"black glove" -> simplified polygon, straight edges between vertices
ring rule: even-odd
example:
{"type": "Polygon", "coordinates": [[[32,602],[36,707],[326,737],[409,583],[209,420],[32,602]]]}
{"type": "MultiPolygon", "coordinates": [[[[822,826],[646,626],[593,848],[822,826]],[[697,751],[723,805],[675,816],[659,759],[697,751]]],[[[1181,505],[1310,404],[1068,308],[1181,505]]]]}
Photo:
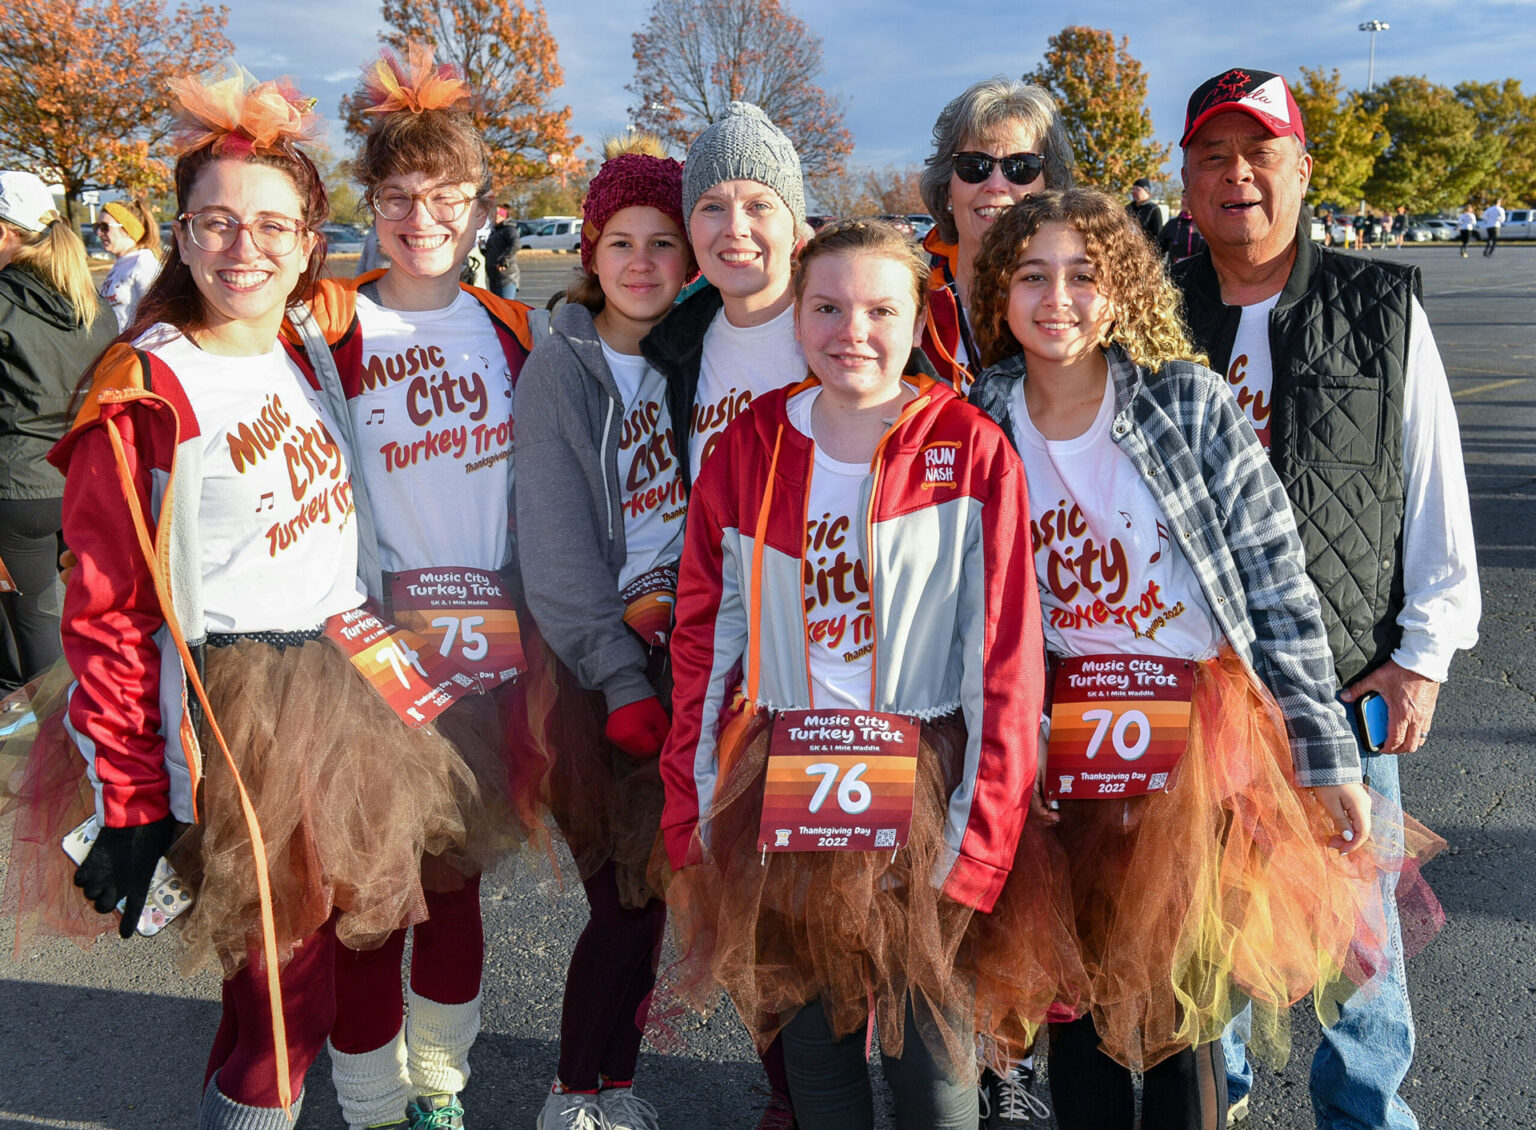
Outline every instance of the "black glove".
{"type": "Polygon", "coordinates": [[[74,881],[100,914],[110,913],[119,901],[126,900],[119,929],[120,936],[126,940],[133,935],[144,907],[157,862],[178,835],[178,823],[172,815],[149,824],[126,828],[102,828],[83,863],[75,870],[74,881]]]}

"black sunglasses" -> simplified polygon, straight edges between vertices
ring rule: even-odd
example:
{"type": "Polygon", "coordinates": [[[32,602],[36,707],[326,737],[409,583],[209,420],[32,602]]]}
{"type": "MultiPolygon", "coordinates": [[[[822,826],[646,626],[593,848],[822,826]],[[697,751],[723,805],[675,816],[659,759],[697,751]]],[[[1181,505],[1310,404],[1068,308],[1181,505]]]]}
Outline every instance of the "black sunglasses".
{"type": "Polygon", "coordinates": [[[980,152],[968,151],[953,154],[954,172],[964,183],[979,184],[989,179],[995,165],[1000,164],[1005,178],[1011,183],[1021,186],[1030,184],[1041,175],[1045,162],[1043,155],[1031,153],[1015,153],[1000,157],[980,152]]]}

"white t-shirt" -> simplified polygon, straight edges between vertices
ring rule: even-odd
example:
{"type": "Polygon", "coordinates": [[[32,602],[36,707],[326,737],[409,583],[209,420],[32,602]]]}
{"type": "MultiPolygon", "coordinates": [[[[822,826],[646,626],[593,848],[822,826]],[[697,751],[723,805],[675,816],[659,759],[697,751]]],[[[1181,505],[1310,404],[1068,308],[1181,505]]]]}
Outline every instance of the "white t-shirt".
{"type": "Polygon", "coordinates": [[[821,390],[815,386],[792,397],[786,406],[790,424],[813,441],[814,459],[806,510],[804,611],[807,634],[812,707],[870,708],[873,659],[871,600],[863,548],[866,513],[865,487],[873,475],[869,464],[837,461],[814,445],[810,411],[821,390]]]}
{"type": "Polygon", "coordinates": [[[1191,566],[1169,533],[1164,514],[1129,457],[1114,444],[1110,429],[1114,414],[1114,385],[1107,379],[1103,399],[1094,421],[1082,435],[1068,440],[1047,440],[1033,427],[1021,380],[1014,386],[1012,408],[1028,483],[1032,542],[1047,642],[1050,649],[1064,655],[1147,654],[1199,660],[1215,654],[1221,634],[1191,566]]]}
{"type": "Polygon", "coordinates": [[[687,505],[666,398],[666,379],[640,356],[618,353],[602,342],[603,354],[624,401],[619,438],[618,472],[627,556],[619,578],[621,591],[635,579],[662,566],[673,565],[680,559],[687,505]]]}
{"type": "Polygon", "coordinates": [[[126,329],[135,314],[137,305],[159,274],[160,260],[154,253],[144,248],[138,248],[118,258],[102,282],[99,293],[113,311],[120,331],[126,329]]]}
{"type": "Polygon", "coordinates": [[[688,444],[691,474],[696,481],[703,462],[720,432],[745,409],[755,397],[804,378],[808,372],[804,355],[794,333],[792,306],[765,324],[740,328],[729,323],[723,310],[717,313],[706,332],[702,348],[700,376],[688,430],[688,444]]]}
{"type": "Polygon", "coordinates": [[[1457,223],[1459,231],[1469,231],[1475,228],[1477,221],[1477,215],[1473,212],[1469,210],[1458,215],[1457,223]]]}
{"type": "Polygon", "coordinates": [[[357,546],[347,454],[318,395],[280,345],[260,357],[232,357],[208,355],[174,329],[159,324],[134,343],[161,358],[176,374],[198,419],[203,452],[202,490],[198,523],[202,546],[202,591],[207,629],[219,632],[289,631],[315,627],[332,615],[358,607],[365,594],[357,579],[357,546]]]}
{"type": "Polygon", "coordinates": [[[1273,369],[1268,332],[1269,316],[1279,299],[1277,295],[1243,309],[1226,377],[1239,404],[1266,452],[1270,449],[1270,420],[1272,408],[1273,369]]]}
{"type": "Polygon", "coordinates": [[[495,570],[508,562],[511,551],[508,523],[513,471],[513,379],[491,321],[477,302],[462,289],[447,308],[429,311],[396,311],[358,295],[357,310],[364,345],[362,391],[350,404],[358,450],[357,461],[375,515],[383,570],[393,572],[450,565],[495,570]]]}
{"type": "MultiPolygon", "coordinates": [[[[1469,499],[1456,412],[1442,361],[1425,313],[1418,300],[1412,298],[1403,399],[1403,467],[1405,482],[1403,553],[1404,608],[1397,618],[1404,636],[1391,658],[1405,668],[1436,681],[1446,680],[1453,652],[1474,646],[1481,609],[1469,499]]],[[[1247,386],[1270,392],[1274,375],[1267,345],[1251,354],[1247,386]],[[1262,387],[1254,375],[1262,369],[1262,387]]],[[[1246,326],[1250,307],[1242,315],[1246,326]]]]}
{"type": "Polygon", "coordinates": [[[1506,211],[1500,206],[1494,203],[1486,209],[1482,217],[1485,227],[1496,227],[1501,225],[1506,217],[1506,211]]]}

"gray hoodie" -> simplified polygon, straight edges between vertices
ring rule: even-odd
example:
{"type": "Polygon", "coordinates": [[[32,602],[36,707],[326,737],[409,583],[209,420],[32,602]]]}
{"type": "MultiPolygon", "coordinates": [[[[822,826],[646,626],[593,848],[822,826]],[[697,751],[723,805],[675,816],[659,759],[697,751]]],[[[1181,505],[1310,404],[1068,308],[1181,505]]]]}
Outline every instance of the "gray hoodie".
{"type": "Polygon", "coordinates": [[[527,605],[546,642],[586,688],[603,691],[609,712],[656,694],[646,675],[646,648],[624,622],[618,581],[627,553],[619,483],[618,450],[624,408],[621,395],[606,362],[590,310],[570,302],[554,313],[549,334],[537,345],[523,367],[516,392],[516,514],[518,551],[527,605]]]}

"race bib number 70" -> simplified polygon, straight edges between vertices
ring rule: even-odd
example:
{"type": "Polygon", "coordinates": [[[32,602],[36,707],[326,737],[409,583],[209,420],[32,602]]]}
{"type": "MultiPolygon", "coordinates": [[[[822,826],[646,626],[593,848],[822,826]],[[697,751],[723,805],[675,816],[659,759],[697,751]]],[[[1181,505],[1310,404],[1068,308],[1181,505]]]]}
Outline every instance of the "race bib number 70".
{"type": "Polygon", "coordinates": [[[1050,799],[1116,799],[1164,790],[1187,745],[1195,664],[1189,661],[1156,656],[1112,654],[1068,657],[1060,661],[1054,683],[1045,793],[1050,799]]]}

